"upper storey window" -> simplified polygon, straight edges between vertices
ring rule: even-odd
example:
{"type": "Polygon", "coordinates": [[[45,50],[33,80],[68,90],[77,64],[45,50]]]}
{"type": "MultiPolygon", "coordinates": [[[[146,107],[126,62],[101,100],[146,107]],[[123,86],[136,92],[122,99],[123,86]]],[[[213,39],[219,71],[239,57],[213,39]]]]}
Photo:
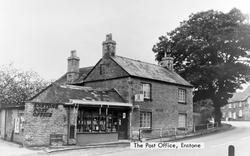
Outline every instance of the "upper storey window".
{"type": "Polygon", "coordinates": [[[142,86],[142,88],[144,99],[151,99],[151,84],[147,83],[143,83],[142,86]]]}
{"type": "Polygon", "coordinates": [[[105,64],[101,64],[100,67],[100,75],[102,75],[106,73],[106,72],[105,69],[106,71],[105,64]]]}
{"type": "Polygon", "coordinates": [[[184,89],[178,89],[178,102],[181,103],[186,103],[186,90],[184,89]]]}

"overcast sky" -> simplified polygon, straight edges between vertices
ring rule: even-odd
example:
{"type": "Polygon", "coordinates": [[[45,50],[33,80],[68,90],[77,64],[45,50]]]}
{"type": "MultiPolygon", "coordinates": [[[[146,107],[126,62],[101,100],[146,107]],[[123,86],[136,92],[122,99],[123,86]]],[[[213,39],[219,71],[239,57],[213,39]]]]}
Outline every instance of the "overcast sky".
{"type": "Polygon", "coordinates": [[[178,26],[180,22],[187,19],[190,14],[211,9],[227,12],[234,7],[238,8],[244,13],[250,13],[250,0],[0,0],[0,65],[8,64],[12,62],[18,68],[25,70],[34,70],[47,80],[56,79],[66,72],[67,64],[66,60],[71,50],[75,49],[80,59],[80,67],[93,66],[101,58],[102,52],[102,43],[105,39],[105,35],[109,33],[113,33],[113,38],[117,43],[117,55],[123,56],[148,62],[155,63],[152,48],[157,41],[159,36],[164,35],[178,26]]]}

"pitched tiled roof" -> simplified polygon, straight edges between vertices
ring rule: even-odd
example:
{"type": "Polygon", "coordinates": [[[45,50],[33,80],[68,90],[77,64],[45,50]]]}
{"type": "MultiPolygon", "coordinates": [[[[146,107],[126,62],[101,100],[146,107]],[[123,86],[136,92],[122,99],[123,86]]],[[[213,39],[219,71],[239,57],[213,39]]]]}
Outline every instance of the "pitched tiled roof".
{"type": "Polygon", "coordinates": [[[192,85],[180,76],[175,72],[164,68],[158,65],[148,63],[137,60],[134,60],[132,59],[119,56],[113,56],[115,57],[111,57],[114,61],[124,69],[129,75],[139,77],[156,80],[162,81],[170,83],[183,85],[192,87],[192,85]]]}
{"type": "MultiPolygon", "coordinates": [[[[79,78],[73,82],[73,84],[82,83],[84,78],[86,77],[89,72],[93,67],[94,66],[92,66],[88,67],[80,68],[79,71],[80,75],[79,73],[79,78]]],[[[55,83],[62,84],[66,84],[67,80],[67,73],[64,74],[64,75],[57,80],[56,79],[55,83]]]]}
{"type": "Polygon", "coordinates": [[[250,97],[250,86],[248,86],[243,92],[239,92],[234,94],[233,97],[228,100],[228,102],[231,102],[242,101],[246,100],[249,95],[250,97]]]}
{"type": "Polygon", "coordinates": [[[35,102],[54,103],[66,103],[70,102],[70,99],[89,100],[92,101],[100,101],[119,102],[124,102],[123,98],[119,95],[115,89],[108,90],[100,89],[93,89],[89,87],[78,86],[72,85],[64,85],[52,84],[50,88],[47,89],[44,93],[45,96],[42,98],[35,98],[30,101],[35,102]]]}

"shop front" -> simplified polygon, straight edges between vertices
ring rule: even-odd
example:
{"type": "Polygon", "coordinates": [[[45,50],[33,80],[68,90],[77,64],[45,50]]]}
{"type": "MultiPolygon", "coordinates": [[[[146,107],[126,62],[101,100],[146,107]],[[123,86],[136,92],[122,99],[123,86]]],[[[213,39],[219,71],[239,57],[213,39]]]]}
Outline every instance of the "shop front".
{"type": "Polygon", "coordinates": [[[128,139],[129,135],[130,116],[130,112],[132,104],[128,103],[108,102],[95,101],[73,100],[72,104],[76,106],[78,111],[77,115],[76,130],[76,140],[78,145],[83,145],[95,143],[110,142],[114,142],[123,139],[128,139]]]}

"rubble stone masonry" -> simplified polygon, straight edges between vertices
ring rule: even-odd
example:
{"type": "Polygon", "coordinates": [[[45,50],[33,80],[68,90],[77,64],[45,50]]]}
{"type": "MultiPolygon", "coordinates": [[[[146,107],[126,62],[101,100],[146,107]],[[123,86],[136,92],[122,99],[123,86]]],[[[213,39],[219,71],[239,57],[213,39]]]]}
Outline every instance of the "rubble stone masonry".
{"type": "Polygon", "coordinates": [[[58,134],[63,136],[61,144],[66,144],[67,142],[67,130],[68,126],[67,121],[67,112],[63,105],[58,105],[58,107],[56,108],[49,108],[47,111],[52,113],[51,117],[41,116],[34,116],[34,103],[26,103],[24,117],[25,115],[24,134],[24,145],[29,146],[40,146],[49,145],[50,143],[50,135],[53,134],[58,134]]]}

